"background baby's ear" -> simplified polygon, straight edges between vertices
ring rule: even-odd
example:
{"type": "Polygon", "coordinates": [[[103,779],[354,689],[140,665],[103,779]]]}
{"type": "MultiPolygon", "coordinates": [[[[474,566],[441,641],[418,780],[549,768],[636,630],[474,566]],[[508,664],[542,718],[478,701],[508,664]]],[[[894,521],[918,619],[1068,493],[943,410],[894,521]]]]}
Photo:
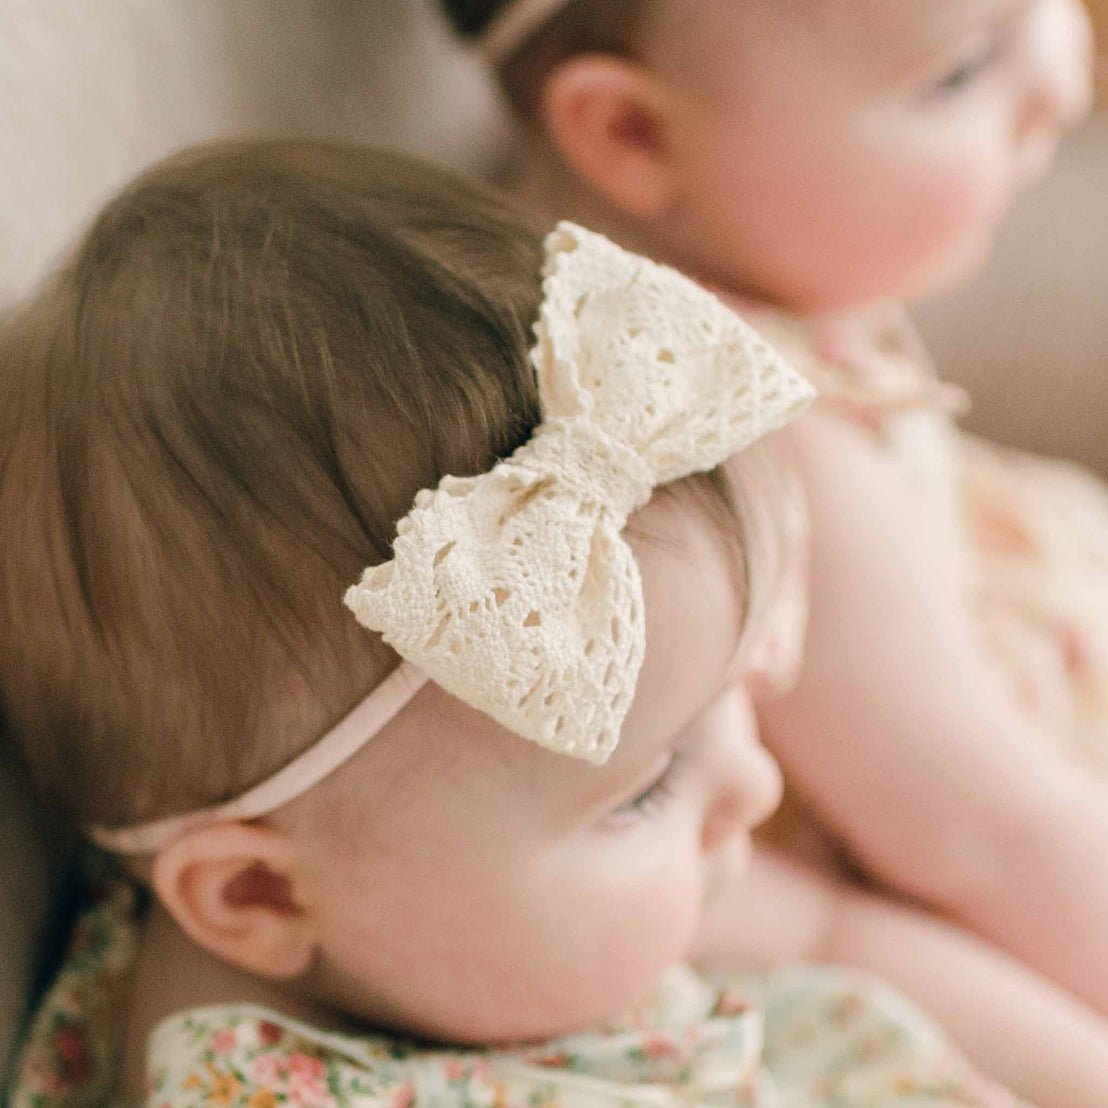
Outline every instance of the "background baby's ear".
{"type": "Polygon", "coordinates": [[[577,56],[558,66],[545,85],[539,109],[551,139],[567,164],[619,209],[637,218],[659,215],[671,201],[677,185],[673,128],[678,124],[670,94],[641,67],[611,55],[591,54],[577,56]]]}
{"type": "Polygon", "coordinates": [[[279,831],[253,824],[225,823],[187,832],[157,854],[153,868],[153,884],[158,897],[183,930],[197,943],[226,961],[266,978],[292,978],[308,970],[316,948],[313,916],[301,900],[298,877],[287,838],[279,831]]]}

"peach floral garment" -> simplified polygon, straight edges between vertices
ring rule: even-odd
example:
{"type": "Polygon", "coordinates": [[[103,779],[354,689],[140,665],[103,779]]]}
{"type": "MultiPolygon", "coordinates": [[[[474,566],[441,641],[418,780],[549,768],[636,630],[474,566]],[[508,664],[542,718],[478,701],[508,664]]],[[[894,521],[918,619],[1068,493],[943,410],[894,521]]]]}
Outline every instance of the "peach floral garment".
{"type": "MultiPolygon", "coordinates": [[[[866,976],[805,967],[711,983],[680,966],[666,973],[649,1005],[637,1015],[602,1028],[523,1048],[468,1050],[435,1048],[376,1035],[353,1036],[330,1033],[254,1007],[230,1005],[181,1012],[159,1025],[148,1044],[148,1108],[694,1108],[1017,1108],[1012,1095],[975,1074],[928,1020],[898,995],[866,976]]],[[[134,889],[120,880],[103,892],[80,918],[68,958],[33,1022],[11,1094],[11,1108],[106,1108],[115,1103],[114,1084],[140,919],[134,889]]]]}
{"type": "Polygon", "coordinates": [[[957,427],[956,419],[969,405],[960,389],[941,384],[905,310],[893,304],[845,317],[802,320],[743,302],[742,313],[816,385],[824,399],[860,423],[897,455],[933,502],[963,554],[968,594],[986,644],[1002,665],[1016,697],[1047,734],[1080,761],[1108,777],[1108,486],[1074,464],[1034,456],[975,438],[957,427]]]}

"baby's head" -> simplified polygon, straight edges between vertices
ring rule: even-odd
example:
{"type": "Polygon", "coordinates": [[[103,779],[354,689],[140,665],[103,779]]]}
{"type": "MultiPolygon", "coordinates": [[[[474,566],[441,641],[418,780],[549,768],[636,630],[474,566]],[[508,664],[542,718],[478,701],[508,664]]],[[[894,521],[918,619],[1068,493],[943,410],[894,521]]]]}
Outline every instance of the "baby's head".
{"type": "Polygon", "coordinates": [[[1091,49],[1088,19],[1077,0],[622,0],[443,0],[460,31],[485,34],[509,96],[543,141],[535,178],[556,183],[539,199],[564,214],[601,223],[621,239],[725,288],[806,312],[926,293],[968,273],[982,259],[1015,191],[1049,164],[1060,132],[1084,113],[1090,97],[1091,49]]]}
{"type": "MultiPolygon", "coordinates": [[[[365,567],[391,559],[398,520],[445,475],[481,475],[532,437],[545,406],[528,354],[541,296],[542,241],[496,199],[418,167],[366,151],[266,144],[192,152],[152,170],[107,208],[59,277],[8,323],[0,343],[0,704],[41,784],[82,824],[120,828],[220,804],[253,789],[305,754],[396,668],[396,654],[357,623],[340,598],[365,567]]],[[[712,885],[743,858],[749,829],[774,806],[779,786],[775,766],[759,746],[742,675],[744,628],[771,588],[772,511],[749,482],[761,463],[755,447],[731,470],[673,481],[633,513],[625,532],[640,577],[646,653],[617,748],[603,767],[527,742],[432,680],[341,766],[259,818],[203,820],[177,828],[139,866],[183,931],[222,960],[376,1024],[468,1041],[539,1037],[613,1015],[644,996],[663,967],[688,953],[712,885]]],[[[552,580],[596,612],[613,536],[599,533],[580,581],[552,580]]],[[[700,344],[699,365],[716,366],[710,321],[691,314],[671,334],[700,344]]],[[[692,372],[669,346],[649,356],[661,381],[692,372]]],[[[741,393],[783,404],[780,377],[762,377],[741,393]]],[[[512,603],[493,588],[481,601],[487,613],[512,603]]],[[[521,512],[550,492],[543,481],[521,498],[521,512]]],[[[671,470],[667,417],[655,438],[671,470]]],[[[563,323],[585,315],[587,293],[575,299],[563,323]]],[[[616,337],[639,350],[638,324],[616,337]]],[[[445,624],[435,616],[426,638],[442,640],[445,624]]],[[[540,612],[522,620],[535,644],[540,612]]],[[[446,543],[427,570],[451,563],[446,543]]]]}

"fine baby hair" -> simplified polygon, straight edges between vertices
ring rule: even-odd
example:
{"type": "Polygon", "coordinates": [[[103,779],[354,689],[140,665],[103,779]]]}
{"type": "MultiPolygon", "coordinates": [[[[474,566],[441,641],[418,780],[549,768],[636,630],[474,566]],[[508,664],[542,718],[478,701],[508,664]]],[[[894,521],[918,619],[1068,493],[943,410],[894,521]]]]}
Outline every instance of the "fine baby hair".
{"type": "MultiPolygon", "coordinates": [[[[539,296],[539,240],[523,222],[483,194],[369,152],[275,146],[208,150],[181,156],[147,174],[101,215],[74,260],[16,321],[6,342],[3,542],[14,553],[5,559],[5,707],[41,783],[80,822],[110,828],[219,802],[274,773],[388,670],[388,651],[360,630],[336,599],[364,567],[387,559],[397,518],[418,489],[480,472],[518,447],[538,423],[538,392],[526,353],[539,296]]],[[[629,629],[623,653],[595,661],[601,673],[627,672],[615,702],[585,741],[585,703],[570,703],[558,724],[563,746],[603,760],[614,746],[634,685],[642,648],[629,629]]],[[[727,457],[745,440],[721,440],[706,419],[700,433],[713,462],[687,464],[680,445],[651,430],[662,484],[727,457]]],[[[634,282],[643,265],[607,246],[614,269],[589,264],[563,296],[603,298],[603,280],[634,282]]],[[[764,416],[753,415],[747,439],[756,438],[806,393],[773,377],[764,416]]],[[[727,347],[731,313],[719,306],[696,338],[709,355],[727,347]]],[[[483,640],[450,627],[445,652],[463,672],[483,640]]],[[[627,320],[610,311],[605,325],[649,328],[645,285],[627,320]]],[[[605,569],[583,555],[570,572],[591,589],[605,569]]],[[[557,612],[546,611],[547,627],[530,632],[532,653],[556,631],[557,612]]],[[[639,386],[631,363],[616,386],[624,406],[639,386]]],[[[706,484],[720,505],[738,511],[721,475],[706,484]]],[[[674,278],[663,290],[711,304],[710,297],[674,278]]],[[[571,342],[556,312],[546,322],[546,342],[571,342]]],[[[710,388],[715,411],[725,411],[726,372],[710,388]]],[[[413,590],[403,584],[392,605],[410,614],[413,590]]],[[[480,668],[493,684],[509,676],[492,670],[495,647],[480,668]]],[[[653,397],[659,425],[668,418],[663,389],[653,397]]],[[[354,608],[367,611],[377,590],[366,588],[354,608]]],[[[523,708],[506,720],[527,734],[523,708]]],[[[566,231],[569,265],[580,244],[566,231]]],[[[533,699],[552,701],[550,678],[533,699]]],[[[542,546],[524,551],[524,560],[542,558],[542,546]]]]}
{"type": "Polygon", "coordinates": [[[379,154],[312,147],[255,147],[190,152],[155,169],[104,211],[62,274],[7,329],[3,362],[3,696],[5,713],[39,782],[80,824],[125,824],[226,799],[288,761],[314,730],[320,733],[391,667],[388,657],[336,601],[366,565],[388,557],[393,527],[417,491],[447,473],[477,473],[524,441],[538,417],[537,394],[525,353],[539,302],[540,239],[498,202],[379,154]]]}

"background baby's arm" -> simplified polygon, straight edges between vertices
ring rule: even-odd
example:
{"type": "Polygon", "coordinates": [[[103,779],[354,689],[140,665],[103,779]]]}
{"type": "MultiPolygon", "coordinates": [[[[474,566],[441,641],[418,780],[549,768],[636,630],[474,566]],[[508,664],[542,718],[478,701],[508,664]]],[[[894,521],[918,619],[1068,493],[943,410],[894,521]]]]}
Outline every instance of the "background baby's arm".
{"type": "Polygon", "coordinates": [[[813,533],[812,614],[804,669],[795,691],[761,711],[764,736],[792,780],[875,875],[967,924],[1108,1013],[1108,789],[1067,761],[1027,722],[974,635],[955,551],[893,462],[866,437],[838,417],[816,414],[801,421],[794,431],[811,498],[813,533]]]}
{"type": "Polygon", "coordinates": [[[1092,1108],[1104,1105],[1108,1081],[1108,1023],[1056,986],[988,944],[951,925],[911,907],[816,876],[769,852],[758,852],[748,877],[729,886],[713,904],[702,937],[699,961],[702,965],[776,966],[784,962],[818,962],[838,964],[872,972],[893,984],[929,1013],[976,1066],[1042,1108],[1092,1108]]]}

